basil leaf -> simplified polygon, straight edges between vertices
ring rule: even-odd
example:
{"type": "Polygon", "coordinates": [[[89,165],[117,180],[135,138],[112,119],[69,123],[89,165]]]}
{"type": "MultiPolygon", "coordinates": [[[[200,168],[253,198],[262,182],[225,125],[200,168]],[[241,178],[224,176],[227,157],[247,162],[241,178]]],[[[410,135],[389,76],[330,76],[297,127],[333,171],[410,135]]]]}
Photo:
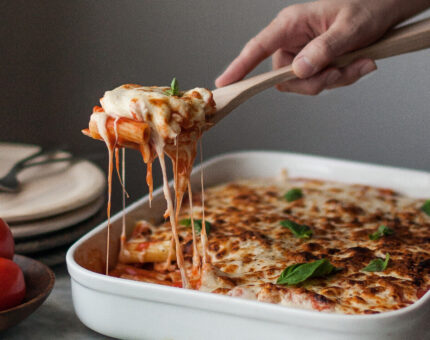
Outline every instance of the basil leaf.
{"type": "Polygon", "coordinates": [[[334,266],[326,259],[321,259],[316,261],[308,263],[303,263],[290,265],[285,269],[283,271],[277,280],[277,284],[295,285],[302,282],[306,281],[307,279],[327,276],[340,270],[334,266]]]}
{"type": "Polygon", "coordinates": [[[289,266],[281,273],[280,277],[284,276],[285,277],[289,276],[296,268],[302,265],[303,264],[297,263],[299,264],[294,264],[289,266]]]}
{"type": "Polygon", "coordinates": [[[177,78],[173,78],[172,82],[171,83],[170,89],[166,90],[165,91],[166,94],[172,96],[180,96],[179,87],[178,83],[176,79],[177,78]]]}
{"type": "MultiPolygon", "coordinates": [[[[182,226],[183,225],[187,227],[190,227],[192,225],[191,222],[191,218],[188,218],[186,219],[179,220],[181,221],[179,222],[182,226]]],[[[193,221],[196,223],[196,220],[193,221]]]]}
{"type": "Polygon", "coordinates": [[[279,223],[283,226],[283,227],[288,228],[293,234],[296,238],[309,238],[311,237],[313,233],[309,226],[305,225],[301,225],[294,222],[290,220],[284,220],[279,223]]]}
{"type": "MultiPolygon", "coordinates": [[[[194,219],[194,227],[197,234],[200,234],[202,229],[202,219],[194,219]]],[[[188,219],[181,219],[179,223],[187,227],[192,227],[191,218],[186,218],[188,219]]],[[[205,221],[206,233],[208,235],[210,233],[212,225],[211,224],[209,221],[205,221]]]]}
{"type": "Polygon", "coordinates": [[[291,202],[299,199],[303,197],[303,194],[301,189],[297,188],[294,188],[290,190],[284,195],[285,200],[289,202],[291,202]]]}
{"type": "Polygon", "coordinates": [[[392,235],[394,232],[394,230],[384,225],[380,225],[375,233],[369,234],[369,239],[372,240],[377,240],[384,236],[392,235]]]}
{"type": "Polygon", "coordinates": [[[421,210],[429,216],[430,216],[430,198],[428,201],[427,199],[423,205],[422,204],[421,210]]]}
{"type": "Polygon", "coordinates": [[[387,253],[385,259],[386,260],[383,260],[379,258],[372,260],[366,267],[362,269],[363,271],[372,272],[381,272],[385,270],[387,268],[390,257],[389,253],[387,253]]]}

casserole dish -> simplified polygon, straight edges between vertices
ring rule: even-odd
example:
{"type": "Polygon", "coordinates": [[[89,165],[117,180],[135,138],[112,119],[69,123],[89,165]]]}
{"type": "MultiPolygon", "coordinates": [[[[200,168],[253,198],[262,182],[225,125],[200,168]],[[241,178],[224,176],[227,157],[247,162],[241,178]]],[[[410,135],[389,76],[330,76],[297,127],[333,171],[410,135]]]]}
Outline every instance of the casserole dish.
{"type": "MultiPolygon", "coordinates": [[[[76,242],[69,250],[66,257],[68,269],[71,276],[73,303],[78,316],[89,328],[106,335],[120,338],[135,339],[282,339],[290,338],[317,339],[429,339],[430,292],[408,307],[394,311],[370,315],[349,315],[325,313],[292,308],[226,296],[110,277],[99,274],[103,270],[107,225],[106,221],[76,242]]],[[[206,187],[239,179],[276,176],[285,168],[292,177],[302,177],[387,187],[417,198],[428,198],[430,191],[430,174],[425,172],[289,153],[257,151],[233,153],[217,157],[203,164],[206,187]]],[[[163,192],[159,189],[155,191],[151,210],[147,196],[137,201],[126,209],[127,232],[131,232],[135,220],[144,219],[159,223],[165,208],[163,192]]],[[[113,267],[117,259],[122,222],[122,212],[112,217],[110,262],[113,267]]],[[[199,188],[200,175],[198,166],[190,178],[195,191],[199,188]]]]}

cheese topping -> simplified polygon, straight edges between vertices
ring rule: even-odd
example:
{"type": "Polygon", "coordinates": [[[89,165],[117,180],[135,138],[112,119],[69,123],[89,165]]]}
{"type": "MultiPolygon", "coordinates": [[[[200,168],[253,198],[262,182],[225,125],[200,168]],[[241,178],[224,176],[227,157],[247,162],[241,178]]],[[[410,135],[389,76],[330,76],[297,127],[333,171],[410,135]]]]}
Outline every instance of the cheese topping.
{"type": "MultiPolygon", "coordinates": [[[[418,300],[430,287],[430,217],[420,209],[425,200],[408,197],[389,189],[324,181],[304,179],[283,179],[276,178],[232,182],[208,189],[205,193],[205,219],[212,224],[208,239],[209,264],[203,267],[202,279],[194,289],[283,305],[320,311],[353,314],[371,314],[403,308],[418,300]],[[323,258],[329,260],[339,271],[325,277],[310,279],[293,286],[275,284],[284,269],[292,264],[312,262],[323,258]],[[311,238],[297,238],[289,229],[282,226],[280,222],[287,219],[309,227],[313,232],[311,238]],[[380,272],[367,272],[362,270],[375,258],[384,259],[387,253],[391,254],[387,269],[380,272]],[[372,241],[369,237],[381,225],[391,228],[393,233],[372,241]],[[288,202],[283,195],[293,188],[299,188],[303,194],[301,198],[288,202]]],[[[137,268],[145,268],[148,273],[157,273],[160,284],[176,285],[177,275],[174,271],[167,273],[159,270],[157,258],[122,261],[111,274],[130,279],[153,282],[146,273],[132,272],[137,268]]],[[[126,245],[131,254],[138,254],[141,243],[151,247],[169,239],[169,222],[156,226],[146,223],[144,229],[137,229],[126,245]]],[[[192,235],[190,227],[180,225],[178,232],[183,246],[185,265],[188,271],[192,270],[192,235]]],[[[201,196],[194,193],[192,211],[186,203],[180,218],[202,219],[201,196]]]]}
{"type": "Polygon", "coordinates": [[[166,94],[168,87],[159,87],[153,86],[149,87],[132,84],[127,84],[118,87],[111,91],[106,91],[103,98],[100,100],[105,113],[112,116],[128,118],[148,122],[161,138],[165,142],[169,141],[172,142],[180,133],[183,129],[194,128],[203,128],[205,123],[205,116],[211,104],[212,99],[212,95],[209,90],[202,88],[196,88],[182,93],[181,97],[173,96],[166,94]]]}

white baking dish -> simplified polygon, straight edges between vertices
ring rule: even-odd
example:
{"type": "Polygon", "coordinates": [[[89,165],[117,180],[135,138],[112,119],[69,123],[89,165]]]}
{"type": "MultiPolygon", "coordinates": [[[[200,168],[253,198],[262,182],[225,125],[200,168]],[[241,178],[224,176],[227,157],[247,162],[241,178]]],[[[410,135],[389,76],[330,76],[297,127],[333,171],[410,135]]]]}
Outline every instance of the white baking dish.
{"type": "MultiPolygon", "coordinates": [[[[74,307],[79,318],[90,328],[100,333],[123,339],[206,339],[294,339],[343,340],[368,339],[413,340],[430,339],[430,292],[413,305],[400,310],[372,315],[339,315],[291,308],[237,298],[110,277],[89,270],[94,264],[94,258],[102,260],[105,254],[106,221],[76,242],[67,252],[67,266],[71,276],[74,307]]],[[[425,172],[288,153],[272,152],[241,152],[217,157],[204,163],[206,187],[235,179],[275,176],[283,169],[287,169],[290,175],[388,187],[415,197],[430,197],[430,174],[425,172]]],[[[165,203],[160,188],[154,194],[153,206],[150,210],[147,196],[127,208],[128,233],[133,227],[133,221],[139,218],[159,221],[165,209],[165,203]]],[[[111,264],[115,264],[121,225],[121,213],[112,218],[111,235],[112,239],[111,264]]],[[[192,175],[193,187],[198,190],[199,176],[198,169],[192,175]]]]}

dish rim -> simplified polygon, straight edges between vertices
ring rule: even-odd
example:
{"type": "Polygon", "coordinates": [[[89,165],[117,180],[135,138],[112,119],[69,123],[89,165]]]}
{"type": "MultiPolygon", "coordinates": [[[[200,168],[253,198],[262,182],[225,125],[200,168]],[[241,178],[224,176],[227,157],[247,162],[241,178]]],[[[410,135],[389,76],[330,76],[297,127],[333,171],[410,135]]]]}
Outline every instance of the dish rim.
{"type": "MultiPolygon", "coordinates": [[[[292,312],[297,316],[303,316],[303,321],[307,322],[308,318],[318,318],[323,321],[343,321],[347,322],[360,321],[379,321],[417,312],[425,305],[430,303],[430,290],[415,302],[406,307],[396,310],[372,314],[350,314],[321,312],[313,310],[291,307],[217,294],[160,285],[151,283],[141,282],[126,279],[111,277],[91,271],[79,265],[74,259],[74,255],[80,246],[107,227],[107,221],[105,221],[76,241],[68,250],[66,256],[66,262],[71,279],[86,287],[107,293],[130,298],[143,299],[160,302],[166,302],[156,296],[151,297],[135,296],[134,290],[149,291],[166,294],[173,294],[187,298],[186,303],[168,302],[166,303],[213,311],[213,308],[192,303],[194,299],[206,298],[223,305],[223,304],[250,307],[271,313],[275,312],[287,316],[292,312]],[[123,289],[124,294],[115,287],[128,287],[134,291],[132,295],[128,289],[123,289]],[[77,278],[81,274],[85,279],[77,278]]],[[[308,159],[328,161],[337,165],[346,165],[363,166],[373,169],[378,169],[408,172],[410,175],[419,174],[428,176],[430,181],[430,173],[425,171],[370,163],[322,156],[282,151],[251,150],[231,152],[212,157],[202,163],[203,170],[212,166],[217,162],[232,158],[236,160],[243,157],[277,155],[302,157],[308,159]]],[[[149,199],[149,195],[145,195],[128,206],[125,210],[125,215],[134,210],[149,199]]],[[[111,219],[111,225],[122,218],[122,211],[118,211],[111,219]]],[[[259,315],[253,317],[262,320],[267,320],[273,322],[279,322],[269,316],[259,315]]],[[[154,191],[153,197],[162,193],[162,186],[154,191]]],[[[192,173],[193,176],[200,171],[200,167],[195,167],[192,173]]],[[[240,315],[231,311],[223,310],[223,313],[240,315]]],[[[250,317],[244,312],[241,317],[250,317]]],[[[168,185],[173,185],[171,180],[168,185]]],[[[331,328],[327,323],[327,328],[331,328]]]]}

